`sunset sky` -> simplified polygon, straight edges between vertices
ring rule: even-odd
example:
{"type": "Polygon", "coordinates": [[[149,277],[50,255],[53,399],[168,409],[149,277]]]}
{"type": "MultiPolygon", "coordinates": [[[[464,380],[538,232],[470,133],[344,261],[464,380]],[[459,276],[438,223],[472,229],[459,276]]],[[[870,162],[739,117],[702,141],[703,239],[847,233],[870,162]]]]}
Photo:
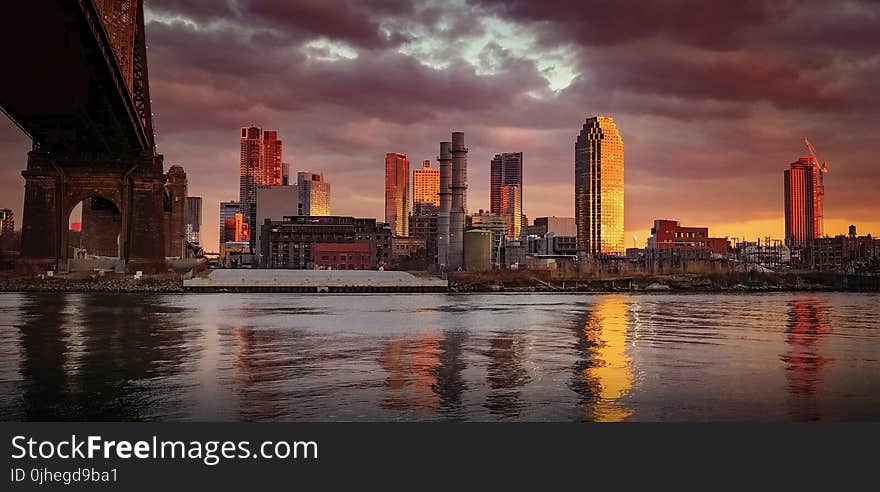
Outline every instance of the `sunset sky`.
{"type": "MultiPolygon", "coordinates": [[[[690,0],[640,1],[637,9],[622,1],[510,1],[146,0],[149,73],[159,151],[168,165],[181,164],[189,175],[190,195],[204,197],[203,243],[216,251],[218,201],[238,198],[238,127],[253,123],[279,132],[290,169],[322,172],[331,184],[333,214],[383,217],[384,153],[406,152],[413,166],[438,154],[438,144],[456,130],[467,133],[470,210],[489,207],[489,162],[494,153],[524,151],[524,212],[530,217],[573,214],[574,141],[587,116],[613,115],[625,143],[627,247],[637,234],[641,246],[654,218],[677,219],[687,225],[709,226],[712,236],[783,236],[782,170],[806,152],[800,137],[807,135],[831,171],[826,175],[825,228],[827,234],[845,233],[848,224],[857,224],[860,233],[880,234],[880,196],[878,172],[880,105],[880,2],[764,1],[709,2],[690,0]]],[[[13,208],[20,224],[28,139],[5,117],[0,124],[1,208],[13,208]]]]}

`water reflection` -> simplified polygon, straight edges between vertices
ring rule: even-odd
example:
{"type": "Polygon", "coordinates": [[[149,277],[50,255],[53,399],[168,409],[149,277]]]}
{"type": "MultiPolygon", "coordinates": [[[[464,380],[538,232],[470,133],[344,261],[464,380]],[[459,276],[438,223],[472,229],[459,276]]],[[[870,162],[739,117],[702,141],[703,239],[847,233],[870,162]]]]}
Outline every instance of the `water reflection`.
{"type": "Polygon", "coordinates": [[[822,302],[815,299],[795,299],[788,302],[788,320],[785,337],[789,350],[782,358],[786,365],[787,376],[789,383],[789,392],[792,398],[791,416],[797,420],[821,420],[821,414],[819,410],[821,374],[822,367],[829,361],[822,353],[821,344],[823,336],[827,331],[827,306],[822,302]]]}
{"type": "Polygon", "coordinates": [[[525,405],[521,398],[520,388],[532,380],[524,364],[527,340],[523,332],[501,332],[495,334],[490,341],[490,346],[484,353],[489,359],[487,370],[487,382],[491,391],[487,394],[485,406],[492,414],[502,416],[506,418],[514,418],[519,416],[525,405]]]}
{"type": "Polygon", "coordinates": [[[22,393],[24,411],[29,419],[144,420],[158,415],[169,416],[180,410],[175,390],[181,390],[180,383],[171,380],[186,369],[182,367],[190,352],[186,339],[176,323],[176,310],[169,308],[157,299],[147,296],[134,303],[127,297],[92,294],[72,295],[41,295],[27,296],[21,306],[22,371],[25,387],[22,393]]]}
{"type": "Polygon", "coordinates": [[[238,406],[238,420],[247,421],[277,420],[285,415],[286,409],[283,388],[289,386],[293,379],[285,368],[284,355],[281,335],[275,330],[261,330],[235,325],[230,331],[233,352],[232,365],[233,388],[240,402],[238,406]]]}
{"type": "Polygon", "coordinates": [[[439,364],[430,372],[436,381],[432,388],[439,398],[439,411],[446,419],[465,419],[462,406],[462,396],[468,387],[462,373],[466,367],[463,351],[463,347],[468,335],[463,331],[450,329],[444,331],[439,344],[440,351],[439,358],[439,364]]]}
{"type": "Polygon", "coordinates": [[[440,363],[440,339],[436,335],[427,334],[421,337],[405,338],[394,338],[386,342],[379,358],[379,364],[387,373],[384,383],[384,390],[380,407],[395,410],[434,409],[439,405],[439,394],[434,391],[438,384],[437,374],[440,363]]]}
{"type": "Polygon", "coordinates": [[[877,420],[880,416],[880,322],[876,317],[877,294],[783,293],[755,295],[675,294],[578,296],[566,295],[395,295],[395,304],[431,308],[408,311],[376,309],[377,296],[271,296],[255,294],[180,295],[0,294],[0,420],[316,420],[320,421],[451,420],[814,420],[877,420]]]}
{"type": "Polygon", "coordinates": [[[571,384],[572,389],[581,396],[582,416],[584,420],[610,422],[621,421],[632,415],[632,410],[626,406],[624,399],[633,387],[633,372],[631,366],[631,360],[627,353],[628,317],[628,307],[622,296],[607,296],[598,300],[577,328],[577,349],[581,357],[575,365],[575,374],[571,384]]]}
{"type": "Polygon", "coordinates": [[[19,307],[19,316],[22,323],[19,327],[22,360],[20,370],[23,383],[20,396],[22,405],[23,418],[29,420],[52,420],[71,411],[68,396],[68,382],[67,364],[68,346],[67,341],[68,335],[65,327],[65,317],[66,297],[54,294],[41,294],[25,295],[19,307]]]}

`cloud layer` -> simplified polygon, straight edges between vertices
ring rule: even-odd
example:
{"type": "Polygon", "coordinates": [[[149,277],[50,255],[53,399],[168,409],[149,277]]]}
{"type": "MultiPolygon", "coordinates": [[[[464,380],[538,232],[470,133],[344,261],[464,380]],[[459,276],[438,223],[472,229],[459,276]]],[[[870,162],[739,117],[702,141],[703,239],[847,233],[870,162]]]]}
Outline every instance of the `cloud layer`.
{"type": "MultiPolygon", "coordinates": [[[[711,5],[694,0],[640,2],[637,8],[622,2],[570,0],[369,1],[207,0],[147,0],[147,30],[152,94],[159,148],[169,164],[182,164],[188,171],[191,194],[205,196],[205,241],[216,241],[216,202],[237,197],[238,126],[253,123],[279,131],[292,169],[322,171],[333,186],[334,213],[382,216],[384,153],[407,152],[413,163],[436,157],[438,143],[455,130],[465,131],[469,148],[470,208],[488,208],[488,163],[495,152],[524,151],[526,213],[529,217],[573,214],[573,143],[585,118],[597,114],[614,115],[626,145],[627,229],[643,237],[653,218],[666,217],[712,227],[725,235],[782,235],[782,170],[804,152],[799,138],[806,133],[828,161],[826,215],[835,225],[851,221],[880,233],[876,169],[876,122],[880,120],[876,83],[880,78],[880,5],[874,2],[767,1],[749,0],[711,5]]],[[[9,122],[0,123],[0,154],[5,158],[3,190],[8,207],[20,210],[23,182],[18,175],[29,145],[9,122]]]]}

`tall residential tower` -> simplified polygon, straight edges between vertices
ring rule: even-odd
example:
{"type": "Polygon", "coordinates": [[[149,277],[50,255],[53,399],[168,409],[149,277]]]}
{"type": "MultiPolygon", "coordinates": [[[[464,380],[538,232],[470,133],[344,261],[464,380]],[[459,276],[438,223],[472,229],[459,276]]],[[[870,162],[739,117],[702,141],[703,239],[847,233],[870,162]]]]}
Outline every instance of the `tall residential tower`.
{"type": "Polygon", "coordinates": [[[803,157],[790,164],[790,168],[784,171],[785,227],[785,244],[793,250],[808,250],[813,239],[821,236],[821,203],[818,186],[818,170],[811,157],[803,157]]]}
{"type": "Polygon", "coordinates": [[[385,157],[385,222],[391,225],[392,235],[404,237],[409,235],[408,221],[409,217],[409,160],[406,154],[400,153],[387,153],[385,157]]]}
{"type": "Polygon", "coordinates": [[[624,144],[612,117],[608,116],[595,116],[587,119],[575,143],[575,215],[578,236],[577,241],[579,252],[592,256],[625,255],[624,222],[624,144]]]}
{"type": "Polygon", "coordinates": [[[515,186],[519,188],[519,202],[517,206],[521,212],[523,209],[522,197],[523,187],[523,152],[509,153],[495,154],[490,165],[490,213],[497,215],[503,215],[501,211],[503,207],[502,202],[502,187],[507,186],[515,186]]]}
{"type": "MultiPolygon", "coordinates": [[[[239,200],[243,217],[249,228],[253,230],[256,225],[256,212],[255,208],[257,187],[263,185],[281,185],[283,180],[283,167],[282,142],[278,138],[277,131],[265,131],[261,128],[254,126],[240,127],[240,193],[239,200]]],[[[256,246],[252,238],[251,247],[256,246]]]]}

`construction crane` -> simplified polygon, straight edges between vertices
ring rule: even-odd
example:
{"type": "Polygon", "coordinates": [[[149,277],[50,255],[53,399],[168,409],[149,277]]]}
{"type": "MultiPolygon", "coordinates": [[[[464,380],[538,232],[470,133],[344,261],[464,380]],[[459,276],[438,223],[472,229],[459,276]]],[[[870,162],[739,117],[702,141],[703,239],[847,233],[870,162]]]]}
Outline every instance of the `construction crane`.
{"type": "Polygon", "coordinates": [[[821,237],[823,233],[823,217],[824,213],[823,206],[825,190],[824,189],[824,174],[828,172],[827,164],[824,160],[820,165],[815,149],[806,136],[803,136],[803,141],[811,156],[812,164],[817,175],[818,187],[817,197],[818,199],[818,217],[815,218],[815,223],[816,229],[815,233],[817,237],[821,237]]]}

